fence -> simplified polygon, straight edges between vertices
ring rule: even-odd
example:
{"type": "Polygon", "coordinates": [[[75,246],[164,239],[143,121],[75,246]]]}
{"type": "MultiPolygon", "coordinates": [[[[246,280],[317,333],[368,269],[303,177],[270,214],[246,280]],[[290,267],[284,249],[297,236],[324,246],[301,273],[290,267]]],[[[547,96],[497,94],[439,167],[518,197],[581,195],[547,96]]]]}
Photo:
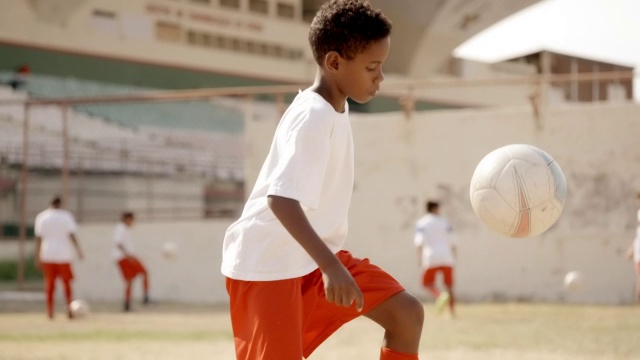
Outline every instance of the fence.
{"type": "MultiPolygon", "coordinates": [[[[138,209],[149,218],[175,218],[194,210],[188,217],[227,215],[235,215],[228,207],[206,207],[206,197],[238,203],[243,195],[240,182],[252,183],[246,174],[240,174],[241,179],[224,183],[221,187],[207,186],[207,172],[221,163],[191,162],[187,153],[187,159],[168,159],[144,160],[144,149],[134,154],[127,151],[115,151],[111,153],[91,151],[87,154],[74,146],[74,140],[69,137],[70,113],[75,105],[100,104],[115,106],[126,103],[151,103],[202,100],[220,97],[240,97],[244,105],[244,121],[253,121],[257,114],[252,98],[265,94],[276,95],[275,113],[281,113],[285,107],[285,95],[297,92],[300,86],[271,86],[266,87],[245,87],[153,92],[125,95],[67,98],[0,100],[0,106],[20,106],[23,110],[21,146],[3,149],[3,161],[9,164],[19,165],[19,178],[9,188],[19,209],[19,243],[24,244],[28,219],[34,215],[28,208],[27,195],[35,190],[30,188],[31,171],[40,163],[55,164],[47,170],[60,179],[58,188],[65,202],[69,200],[73,174],[76,182],[82,182],[88,172],[84,170],[89,163],[97,178],[105,179],[113,185],[113,180],[107,175],[124,174],[131,177],[138,176],[136,185],[122,184],[131,188],[130,193],[139,195],[136,200],[118,203],[116,193],[120,190],[109,191],[101,190],[99,198],[107,199],[112,203],[101,208],[100,200],[95,198],[78,201],[77,209],[81,215],[81,219],[94,220],[104,217],[112,218],[120,208],[138,209]],[[31,113],[35,108],[55,105],[61,110],[60,145],[34,147],[31,143],[31,113]],[[164,196],[149,196],[149,182],[151,177],[180,180],[163,184],[164,196]],[[201,190],[182,194],[175,184],[184,182],[185,176],[193,180],[180,191],[192,186],[201,190]],[[175,204],[184,199],[198,200],[205,199],[203,205],[188,205],[184,207],[175,204]],[[97,207],[89,210],[84,207],[97,202],[97,207]],[[168,207],[156,207],[157,203],[168,203],[168,207]]],[[[547,94],[550,86],[555,83],[634,78],[633,74],[614,72],[610,73],[589,74],[514,76],[495,79],[402,81],[386,84],[381,93],[397,100],[401,105],[407,118],[411,118],[417,103],[425,98],[421,90],[432,89],[502,86],[524,86],[529,94],[529,101],[537,117],[542,119],[549,104],[547,94]]],[[[24,281],[24,245],[20,245],[19,285],[24,281]]],[[[58,184],[53,184],[48,189],[56,188],[58,184]]],[[[119,179],[126,184],[128,179],[119,179]]],[[[158,149],[149,149],[152,153],[158,149]]]]}

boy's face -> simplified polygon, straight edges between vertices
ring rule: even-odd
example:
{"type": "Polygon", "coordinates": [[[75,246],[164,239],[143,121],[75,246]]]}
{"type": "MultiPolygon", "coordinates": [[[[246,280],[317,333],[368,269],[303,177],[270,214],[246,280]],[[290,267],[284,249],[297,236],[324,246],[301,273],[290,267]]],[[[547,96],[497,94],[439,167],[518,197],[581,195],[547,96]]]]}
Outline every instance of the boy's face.
{"type": "Polygon", "coordinates": [[[388,55],[390,47],[390,38],[388,37],[371,44],[367,49],[350,60],[340,58],[340,62],[339,73],[337,77],[338,85],[342,93],[359,103],[365,103],[375,96],[384,78],[382,71],[382,67],[388,55]]]}

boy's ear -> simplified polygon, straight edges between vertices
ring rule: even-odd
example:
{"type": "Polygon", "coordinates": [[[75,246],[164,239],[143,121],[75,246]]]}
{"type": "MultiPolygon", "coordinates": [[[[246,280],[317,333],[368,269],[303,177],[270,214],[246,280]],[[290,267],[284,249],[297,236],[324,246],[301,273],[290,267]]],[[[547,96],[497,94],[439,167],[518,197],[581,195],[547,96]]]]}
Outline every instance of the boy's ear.
{"type": "Polygon", "coordinates": [[[335,71],[339,70],[340,64],[340,55],[335,51],[329,51],[325,56],[324,62],[325,68],[329,71],[335,71]]]}

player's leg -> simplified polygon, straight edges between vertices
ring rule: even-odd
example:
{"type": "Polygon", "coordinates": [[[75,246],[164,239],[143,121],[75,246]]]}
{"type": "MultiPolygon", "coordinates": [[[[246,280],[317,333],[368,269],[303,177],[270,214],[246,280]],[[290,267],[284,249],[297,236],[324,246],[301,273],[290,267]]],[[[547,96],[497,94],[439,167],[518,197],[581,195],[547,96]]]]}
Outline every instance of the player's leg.
{"type": "Polygon", "coordinates": [[[47,315],[51,320],[54,316],[54,296],[56,275],[55,270],[53,267],[53,264],[46,263],[42,263],[42,268],[44,275],[44,288],[46,301],[47,315]]]}
{"type": "Polygon", "coordinates": [[[146,269],[142,263],[136,258],[132,258],[132,265],[135,269],[135,273],[141,275],[143,280],[142,284],[143,288],[143,304],[150,304],[149,291],[149,278],[148,273],[146,269]]]}
{"type": "Polygon", "coordinates": [[[142,273],[143,279],[143,295],[144,293],[143,302],[144,304],[148,304],[150,303],[149,292],[149,285],[148,274],[146,270],[142,273]]]}
{"type": "Polygon", "coordinates": [[[449,302],[449,308],[452,315],[455,316],[455,304],[454,281],[454,270],[452,266],[446,266],[442,269],[444,281],[443,281],[449,295],[448,304],[449,302]]]}
{"type": "Polygon", "coordinates": [[[57,264],[59,268],[59,275],[62,280],[64,289],[66,303],[67,315],[69,319],[73,317],[71,310],[70,305],[73,299],[72,288],[71,283],[73,279],[73,275],[70,263],[64,263],[62,264],[57,264]]]}
{"type": "Polygon", "coordinates": [[[230,299],[230,311],[237,360],[302,360],[302,311],[301,278],[290,279],[274,281],[244,281],[227,279],[227,289],[230,299]]]}
{"type": "Polygon", "coordinates": [[[431,267],[426,270],[423,279],[423,286],[431,292],[435,299],[434,305],[435,305],[436,312],[441,313],[449,303],[450,296],[449,292],[445,291],[441,292],[435,285],[437,275],[443,271],[443,267],[436,266],[438,267],[431,267]]]}
{"type": "Polygon", "coordinates": [[[67,314],[68,318],[72,318],[73,316],[70,306],[72,301],[72,289],[70,280],[63,280],[63,283],[65,295],[67,314]]]}
{"type": "Polygon", "coordinates": [[[432,295],[435,300],[441,295],[439,289],[435,285],[435,280],[437,269],[433,268],[427,268],[423,274],[423,287],[432,295]]]}
{"type": "Polygon", "coordinates": [[[124,311],[127,312],[131,310],[130,304],[131,302],[131,297],[132,283],[132,279],[125,279],[125,284],[124,305],[124,311]]]}
{"type": "Polygon", "coordinates": [[[383,348],[381,355],[381,359],[417,359],[417,355],[419,346],[423,323],[424,312],[422,304],[413,296],[405,291],[403,291],[389,298],[365,314],[365,316],[371,319],[380,325],[385,329],[383,348]]]}
{"type": "Polygon", "coordinates": [[[124,292],[124,305],[123,310],[126,312],[130,311],[131,309],[130,305],[131,295],[132,282],[135,277],[135,273],[132,268],[131,264],[128,258],[124,258],[118,261],[118,265],[121,271],[121,275],[124,282],[125,287],[124,292]]]}
{"type": "Polygon", "coordinates": [[[303,277],[302,289],[303,303],[303,343],[304,357],[308,358],[316,348],[344,324],[364,314],[380,324],[385,330],[384,346],[381,350],[381,359],[388,360],[416,360],[423,319],[423,305],[416,299],[407,293],[397,280],[368,260],[355,258],[347,251],[340,251],[336,255],[351,274],[362,292],[364,299],[364,307],[360,313],[353,304],[349,307],[344,307],[328,302],[325,295],[321,272],[317,270],[303,277]]]}

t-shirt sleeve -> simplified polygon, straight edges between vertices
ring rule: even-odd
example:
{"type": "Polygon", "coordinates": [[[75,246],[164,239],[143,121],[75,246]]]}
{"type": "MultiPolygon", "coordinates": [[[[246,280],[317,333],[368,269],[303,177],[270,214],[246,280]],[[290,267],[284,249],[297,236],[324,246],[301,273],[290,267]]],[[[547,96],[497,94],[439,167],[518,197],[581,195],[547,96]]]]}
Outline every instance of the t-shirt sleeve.
{"type": "Polygon", "coordinates": [[[68,230],[70,234],[73,234],[77,232],[77,224],[74,217],[71,213],[68,213],[68,230]]]}
{"type": "Polygon", "coordinates": [[[272,175],[272,180],[267,194],[285,197],[297,200],[307,208],[314,209],[318,207],[331,147],[331,121],[320,117],[311,117],[307,114],[299,118],[286,136],[277,165],[272,175]]]}

